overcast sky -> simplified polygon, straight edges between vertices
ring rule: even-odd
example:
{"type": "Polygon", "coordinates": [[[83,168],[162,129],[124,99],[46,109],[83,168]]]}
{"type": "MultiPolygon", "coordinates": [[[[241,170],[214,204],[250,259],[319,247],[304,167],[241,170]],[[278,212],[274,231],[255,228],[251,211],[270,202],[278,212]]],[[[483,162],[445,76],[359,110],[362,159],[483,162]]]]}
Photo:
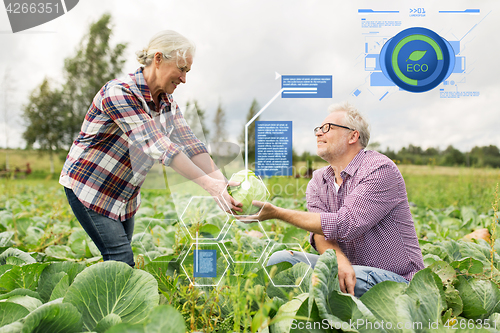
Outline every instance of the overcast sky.
{"type": "Polygon", "coordinates": [[[445,149],[450,144],[465,152],[473,147],[493,144],[500,147],[500,70],[495,61],[499,57],[500,1],[426,1],[412,2],[412,8],[425,8],[426,17],[409,17],[410,7],[398,1],[270,0],[214,0],[210,1],[196,0],[81,0],[75,8],[57,19],[24,32],[13,34],[5,10],[0,10],[0,81],[2,85],[0,96],[0,146],[5,147],[5,91],[7,95],[8,147],[25,147],[21,136],[24,129],[21,109],[31,91],[41,83],[44,77],[62,81],[63,60],[74,55],[76,47],[90,24],[107,12],[111,13],[114,25],[112,43],[127,42],[125,73],[133,72],[138,66],[134,52],[146,46],[151,36],[163,29],[176,30],[197,44],[197,53],[186,83],[178,88],[173,96],[181,107],[189,100],[194,99],[207,111],[210,125],[220,100],[226,112],[228,139],[234,141],[241,133],[247,111],[254,97],[262,107],[281,89],[280,80],[275,80],[275,74],[318,74],[333,75],[333,99],[278,99],[263,113],[262,120],[293,120],[294,146],[297,151],[316,151],[312,128],[320,124],[327,114],[326,108],[331,104],[347,100],[359,108],[368,118],[372,126],[372,142],[378,142],[385,148],[398,149],[409,144],[445,149]],[[440,99],[439,90],[442,86],[428,92],[416,94],[385,87],[370,87],[364,64],[364,53],[368,30],[361,27],[361,18],[378,21],[401,20],[401,26],[378,28],[379,36],[391,37],[406,28],[420,26],[432,29],[447,40],[461,40],[460,55],[466,58],[465,74],[453,74],[449,79],[460,83],[452,89],[459,91],[478,91],[480,96],[455,99],[440,99]],[[398,10],[399,14],[358,14],[358,8],[371,8],[375,10],[398,10]],[[439,14],[438,10],[462,10],[477,7],[481,14],[439,14]],[[3,79],[8,68],[11,81],[5,87],[3,79]],[[357,88],[362,92],[357,97],[352,94],[357,88]],[[387,96],[379,99],[388,90],[387,96]]]}

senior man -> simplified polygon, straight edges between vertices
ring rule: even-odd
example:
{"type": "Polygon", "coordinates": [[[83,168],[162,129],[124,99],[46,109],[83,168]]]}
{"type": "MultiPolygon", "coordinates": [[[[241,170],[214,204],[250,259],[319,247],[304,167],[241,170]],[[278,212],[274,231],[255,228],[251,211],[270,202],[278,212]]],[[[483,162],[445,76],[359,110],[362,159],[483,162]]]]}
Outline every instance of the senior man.
{"type": "MultiPolygon", "coordinates": [[[[386,156],[374,151],[365,150],[370,136],[368,123],[356,109],[348,103],[329,106],[330,113],[319,127],[314,128],[317,142],[317,154],[330,164],[314,172],[313,176],[307,187],[306,196],[308,212],[301,212],[280,208],[268,203],[254,201],[253,204],[262,208],[259,214],[246,218],[250,220],[280,219],[297,227],[311,232],[310,243],[321,254],[328,249],[335,249],[337,254],[339,283],[342,291],[359,297],[377,283],[387,280],[408,283],[417,271],[424,268],[423,260],[409,207],[404,180],[396,165],[386,156]]],[[[286,261],[294,264],[302,262],[315,264],[319,255],[306,254],[307,260],[302,252],[281,251],[273,254],[269,260],[268,265],[286,261]]]]}

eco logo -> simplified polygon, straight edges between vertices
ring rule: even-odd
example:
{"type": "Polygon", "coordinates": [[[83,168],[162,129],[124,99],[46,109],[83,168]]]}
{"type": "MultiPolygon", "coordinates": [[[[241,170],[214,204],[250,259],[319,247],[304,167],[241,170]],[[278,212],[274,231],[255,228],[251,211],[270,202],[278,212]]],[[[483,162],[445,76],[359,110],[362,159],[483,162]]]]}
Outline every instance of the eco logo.
{"type": "Polygon", "coordinates": [[[414,27],[402,31],[385,43],[380,54],[380,62],[382,71],[388,79],[392,81],[398,86],[406,91],[419,93],[431,90],[437,86],[442,82],[452,73],[455,63],[455,54],[450,44],[443,38],[434,32],[428,29],[419,27],[414,27]]]}
{"type": "Polygon", "coordinates": [[[13,33],[19,32],[45,23],[65,14],[76,6],[79,0],[4,0],[5,6],[13,33]]]}

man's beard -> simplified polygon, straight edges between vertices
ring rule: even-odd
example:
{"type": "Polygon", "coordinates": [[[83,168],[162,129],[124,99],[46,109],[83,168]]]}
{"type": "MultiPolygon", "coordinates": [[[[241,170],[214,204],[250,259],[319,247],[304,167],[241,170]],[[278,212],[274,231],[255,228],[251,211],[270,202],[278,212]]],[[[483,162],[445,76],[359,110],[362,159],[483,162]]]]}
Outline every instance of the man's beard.
{"type": "Polygon", "coordinates": [[[331,163],[337,160],[343,156],[346,153],[347,149],[347,145],[342,145],[338,142],[334,142],[336,143],[328,144],[328,147],[320,149],[317,149],[317,155],[324,160],[329,163],[331,163]]]}

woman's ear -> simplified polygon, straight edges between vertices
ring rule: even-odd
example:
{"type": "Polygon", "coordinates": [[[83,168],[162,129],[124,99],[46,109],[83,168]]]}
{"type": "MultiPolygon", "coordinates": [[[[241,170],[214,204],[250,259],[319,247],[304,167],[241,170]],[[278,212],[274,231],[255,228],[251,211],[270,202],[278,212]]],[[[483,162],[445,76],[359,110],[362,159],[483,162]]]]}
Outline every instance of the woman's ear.
{"type": "Polygon", "coordinates": [[[162,59],[162,53],[158,52],[156,52],[154,56],[154,62],[156,67],[158,68],[161,63],[162,59]]]}

